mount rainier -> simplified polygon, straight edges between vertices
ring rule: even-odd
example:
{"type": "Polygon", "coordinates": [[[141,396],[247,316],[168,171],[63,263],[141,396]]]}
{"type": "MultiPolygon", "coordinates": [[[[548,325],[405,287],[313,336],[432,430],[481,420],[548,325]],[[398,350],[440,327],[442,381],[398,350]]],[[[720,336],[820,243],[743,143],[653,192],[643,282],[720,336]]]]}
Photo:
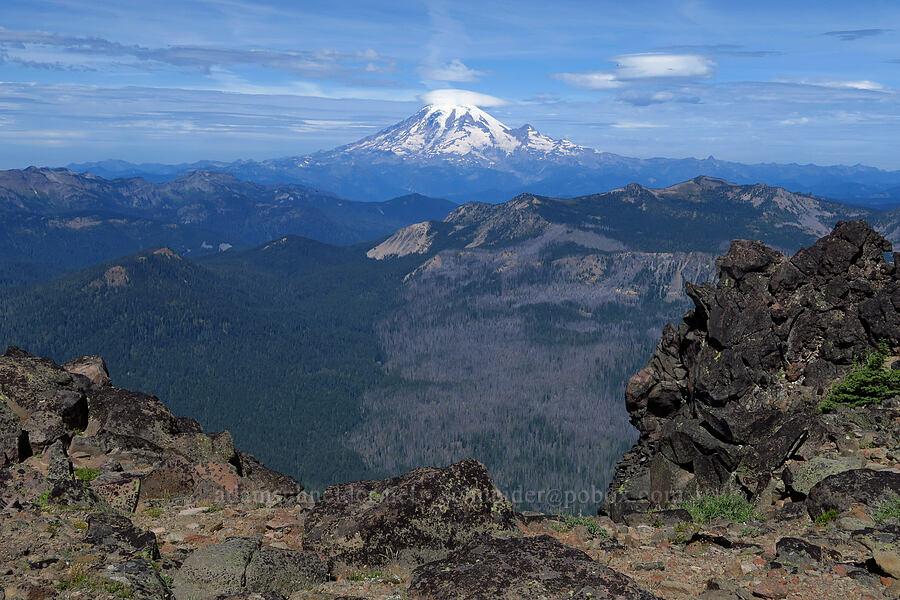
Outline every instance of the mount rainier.
{"type": "Polygon", "coordinates": [[[511,159],[522,158],[558,159],[597,154],[595,150],[577,145],[567,140],[555,140],[540,133],[528,124],[513,130],[489,114],[474,106],[428,105],[409,118],[362,140],[336,149],[323,155],[336,158],[349,155],[369,155],[373,157],[394,157],[416,161],[440,159],[454,161],[460,164],[496,165],[511,159]]]}
{"type": "Polygon", "coordinates": [[[114,161],[69,165],[71,169],[110,178],[140,176],[153,181],[165,181],[200,169],[227,172],[241,179],[263,183],[298,183],[333,192],[355,200],[381,200],[415,192],[462,202],[476,200],[500,203],[521,192],[567,197],[596,193],[634,183],[654,187],[664,187],[702,175],[717,177],[741,184],[759,182],[852,203],[886,206],[900,202],[900,171],[887,171],[865,166],[827,166],[765,163],[751,165],[709,158],[703,159],[633,158],[601,151],[544,135],[529,125],[511,128],[476,106],[436,105],[425,106],[412,116],[357,142],[317,153],[262,161],[243,160],[230,163],[209,161],[178,165],[136,164],[114,161]]]}

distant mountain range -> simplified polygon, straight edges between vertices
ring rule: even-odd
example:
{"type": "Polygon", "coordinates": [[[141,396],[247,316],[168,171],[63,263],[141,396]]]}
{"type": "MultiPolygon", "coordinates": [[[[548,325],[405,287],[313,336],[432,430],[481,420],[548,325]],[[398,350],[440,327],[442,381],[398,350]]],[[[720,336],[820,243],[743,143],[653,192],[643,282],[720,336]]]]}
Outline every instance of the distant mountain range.
{"type": "Polygon", "coordinates": [[[364,201],[381,200],[414,192],[461,202],[472,201],[502,202],[522,192],[568,198],[637,183],[650,187],[664,187],[702,175],[717,177],[742,184],[763,183],[855,204],[887,206],[900,204],[900,171],[887,171],[865,166],[826,166],[770,163],[748,164],[718,160],[712,157],[704,159],[633,158],[600,151],[543,135],[529,125],[512,129],[476,106],[428,105],[409,118],[357,142],[337,148],[308,155],[260,161],[243,160],[229,163],[210,161],[174,165],[154,164],[134,164],[116,160],[68,165],[70,169],[110,178],[139,176],[151,181],[166,181],[200,169],[227,172],[240,179],[264,183],[296,183],[333,192],[352,199],[364,201]]]}
{"type": "Polygon", "coordinates": [[[49,268],[77,268],[154,246],[168,246],[183,254],[203,254],[233,247],[248,247],[282,235],[299,235],[333,244],[350,244],[385,236],[410,223],[442,218],[457,205],[448,201],[413,194],[378,203],[350,201],[338,195],[295,184],[265,185],[239,180],[228,174],[198,170],[168,182],[151,183],[139,178],[109,180],[64,169],[30,169],[0,172],[0,281],[22,271],[25,264],[31,262],[30,274],[38,274],[49,268]]]}
{"type": "Polygon", "coordinates": [[[634,184],[604,193],[568,199],[562,199],[523,194],[504,204],[470,203],[457,208],[442,221],[415,224],[401,230],[368,251],[369,258],[381,259],[431,253],[445,249],[497,248],[526,239],[540,240],[545,244],[571,244],[606,252],[630,250],[648,252],[694,251],[723,252],[734,238],[763,239],[775,247],[790,250],[811,242],[830,231],[837,220],[865,218],[888,230],[896,226],[898,211],[882,213],[855,206],[840,204],[766,185],[738,185],[718,178],[698,177],[663,189],[650,189],[634,184]]]}

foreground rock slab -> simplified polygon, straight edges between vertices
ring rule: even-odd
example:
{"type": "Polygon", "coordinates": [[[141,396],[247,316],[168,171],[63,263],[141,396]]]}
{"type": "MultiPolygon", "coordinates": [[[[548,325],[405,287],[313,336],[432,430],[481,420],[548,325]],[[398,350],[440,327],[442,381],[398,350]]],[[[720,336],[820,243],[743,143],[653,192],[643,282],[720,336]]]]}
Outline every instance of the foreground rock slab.
{"type": "Polygon", "coordinates": [[[872,507],[877,507],[887,498],[900,496],[900,473],[889,471],[876,471],[869,469],[848,470],[825,478],[812,488],[806,502],[810,516],[814,519],[831,510],[842,512],[846,510],[854,503],[866,504],[872,507]]]}
{"type": "Polygon", "coordinates": [[[483,532],[513,530],[515,515],[512,506],[494,485],[484,465],[471,458],[442,469],[432,468],[417,469],[396,478],[349,483],[329,487],[315,505],[305,524],[305,548],[322,552],[334,560],[339,570],[341,565],[373,569],[393,562],[414,566],[444,557],[483,532]]]}
{"type": "Polygon", "coordinates": [[[442,560],[424,565],[415,570],[409,592],[409,600],[510,600],[528,598],[539,598],[549,600],[588,599],[651,600],[657,597],[643,590],[629,578],[597,563],[582,551],[566,546],[547,536],[502,539],[485,536],[442,560]]]}
{"type": "Polygon", "coordinates": [[[288,550],[262,545],[258,538],[236,537],[221,543],[198,549],[187,558],[175,578],[173,587],[176,600],[202,600],[221,596],[264,593],[289,595],[292,591],[323,582],[329,578],[327,564],[313,552],[288,550]]]}

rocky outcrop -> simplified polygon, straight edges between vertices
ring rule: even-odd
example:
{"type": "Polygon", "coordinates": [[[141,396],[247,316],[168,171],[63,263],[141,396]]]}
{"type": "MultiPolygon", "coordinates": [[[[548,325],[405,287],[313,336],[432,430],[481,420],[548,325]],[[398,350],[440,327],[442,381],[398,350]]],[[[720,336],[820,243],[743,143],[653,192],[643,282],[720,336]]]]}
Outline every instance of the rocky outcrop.
{"type": "Polygon", "coordinates": [[[515,514],[511,505],[495,486],[483,464],[469,459],[445,468],[420,468],[396,478],[348,483],[329,487],[315,505],[305,522],[305,547],[326,553],[337,564],[365,568],[375,568],[394,562],[413,566],[441,558],[483,532],[513,530],[515,514]]]}
{"type": "Polygon", "coordinates": [[[599,564],[584,552],[564,545],[548,536],[502,539],[490,537],[475,540],[464,548],[442,560],[427,564],[415,570],[409,592],[410,600],[441,600],[451,598],[492,600],[530,598],[540,598],[548,600],[581,599],[653,600],[655,596],[641,589],[629,578],[599,564]]]}
{"type": "MultiPolygon", "coordinates": [[[[832,383],[849,372],[855,359],[884,340],[895,351],[900,345],[900,270],[883,258],[892,246],[863,221],[840,222],[831,233],[789,259],[759,242],[740,240],[733,242],[728,253],[717,260],[718,283],[685,286],[695,306],[678,327],[667,325],[651,362],[626,384],[626,405],[641,438],[619,464],[603,509],[617,521],[627,513],[669,506],[694,495],[732,489],[765,504],[775,495],[803,498],[816,482],[816,468],[798,473],[797,463],[820,456],[836,460],[865,420],[889,448],[896,444],[896,407],[892,402],[875,410],[844,408],[836,415],[821,415],[816,409],[832,383]],[[791,490],[792,476],[802,484],[791,490]],[[786,466],[790,474],[782,480],[786,466]]],[[[834,462],[822,466],[822,477],[846,468],[834,462]]]]}
{"type": "Polygon", "coordinates": [[[253,457],[235,449],[230,433],[206,434],[194,419],[176,418],[157,397],[112,386],[104,360],[98,356],[82,357],[60,366],[49,359],[35,357],[18,348],[9,348],[0,359],[0,465],[19,463],[39,454],[42,459],[33,461],[50,480],[72,480],[73,466],[91,473],[89,487],[115,508],[133,510],[139,500],[151,498],[160,490],[161,480],[168,480],[163,490],[167,497],[185,496],[212,502],[239,501],[241,495],[253,496],[255,502],[296,501],[303,489],[295,480],[267,469],[253,457]],[[174,462],[182,469],[184,477],[171,476],[174,462]],[[144,479],[149,484],[141,491],[144,479]]]}
{"type": "MultiPolygon", "coordinates": [[[[62,597],[170,599],[170,584],[159,574],[163,567],[174,573],[182,558],[178,553],[162,556],[156,532],[138,524],[142,512],[163,516],[164,511],[178,514],[184,504],[202,503],[208,506],[291,506],[302,497],[302,486],[289,477],[271,471],[254,458],[235,449],[230,433],[206,434],[194,419],[176,418],[157,397],[114,387],[102,357],[82,357],[60,366],[49,359],[36,357],[19,348],[9,348],[0,358],[0,538],[0,563],[10,567],[0,571],[0,598],[56,598],[55,589],[73,593],[62,597]]],[[[302,572],[293,550],[264,547],[257,538],[250,588],[239,589],[266,592],[289,588],[302,572]]],[[[327,576],[327,565],[307,552],[302,562],[318,574],[302,582],[318,581],[327,576]]]]}

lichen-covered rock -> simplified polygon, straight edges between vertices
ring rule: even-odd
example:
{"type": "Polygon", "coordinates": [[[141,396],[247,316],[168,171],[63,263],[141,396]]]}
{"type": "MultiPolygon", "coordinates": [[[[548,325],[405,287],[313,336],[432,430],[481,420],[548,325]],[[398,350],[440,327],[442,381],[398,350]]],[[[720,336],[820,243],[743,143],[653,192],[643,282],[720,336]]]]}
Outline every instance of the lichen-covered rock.
{"type": "Polygon", "coordinates": [[[84,486],[81,482],[70,479],[62,479],[53,482],[52,488],[49,491],[47,499],[49,504],[76,508],[108,510],[109,508],[95,492],[84,486]]]}
{"type": "Polygon", "coordinates": [[[247,453],[237,450],[237,454],[243,477],[251,483],[250,487],[256,490],[258,495],[255,499],[256,503],[272,504],[281,499],[289,503],[296,503],[312,508],[312,502],[305,496],[303,486],[290,477],[266,467],[255,457],[247,453]]]}
{"type": "Polygon", "coordinates": [[[242,593],[246,568],[254,553],[258,551],[260,544],[259,540],[251,538],[232,538],[224,542],[196,550],[187,558],[174,578],[173,589],[176,600],[200,600],[220,595],[237,594],[242,593]]]}
{"type": "Polygon", "coordinates": [[[603,600],[652,600],[656,597],[638,586],[629,578],[597,563],[582,551],[566,546],[547,536],[502,539],[484,536],[442,560],[422,565],[414,571],[409,593],[410,600],[516,600],[526,598],[540,598],[546,600],[603,600]]]}
{"type": "Polygon", "coordinates": [[[94,384],[100,387],[111,385],[111,381],[107,366],[103,358],[96,355],[79,357],[63,364],[62,368],[71,373],[85,376],[94,384]]]}
{"type": "MultiPolygon", "coordinates": [[[[204,511],[234,515],[270,510],[289,515],[283,506],[291,507],[303,497],[302,486],[290,477],[270,471],[252,456],[238,451],[229,432],[206,434],[195,419],[175,417],[157,397],[112,386],[104,361],[96,356],[78,358],[60,367],[51,359],[38,358],[15,347],[0,356],[0,517],[3,542],[0,546],[0,600],[6,588],[13,597],[55,598],[60,589],[65,597],[171,599],[168,573],[175,573],[190,550],[226,538],[222,528],[230,528],[230,535],[267,532],[267,519],[249,529],[222,520],[201,530],[198,524],[178,519],[185,504],[199,504],[204,511]],[[149,526],[148,519],[174,519],[181,531],[149,526]],[[160,558],[155,532],[159,532],[167,554],[160,558]],[[148,503],[134,514],[141,501],[148,503]]],[[[252,549],[230,572],[228,560],[218,560],[211,566],[217,574],[201,597],[227,597],[278,600],[326,580],[330,571],[327,562],[314,552],[299,550],[301,538],[288,529],[269,532],[267,540],[285,548],[264,547],[258,539],[243,543],[252,549]],[[230,576],[237,580],[235,586],[219,585],[230,576]]],[[[299,533],[302,519],[291,519],[299,533]]],[[[191,592],[181,597],[199,597],[191,592]]]]}
{"type": "Polygon", "coordinates": [[[263,546],[252,556],[245,573],[245,589],[250,592],[259,593],[277,593],[287,596],[299,589],[327,581],[329,577],[329,569],[327,564],[317,553],[310,551],[299,551],[263,546]]]}
{"type": "Polygon", "coordinates": [[[95,356],[82,356],[72,359],[61,367],[70,373],[86,376],[96,386],[103,387],[112,384],[109,375],[109,369],[106,368],[106,362],[102,356],[93,355],[95,356]]]}
{"type": "Polygon", "coordinates": [[[116,595],[134,600],[163,600],[171,598],[168,587],[161,577],[153,563],[146,557],[132,557],[125,560],[108,564],[103,568],[96,571],[97,579],[112,585],[111,590],[115,590],[116,595]]]}
{"type": "MultiPolygon", "coordinates": [[[[62,453],[78,465],[103,471],[95,484],[96,491],[118,509],[133,510],[138,500],[138,492],[143,486],[145,498],[185,496],[212,502],[290,503],[302,498],[303,487],[290,477],[271,471],[250,455],[238,451],[229,432],[206,434],[195,419],[175,417],[158,397],[115,387],[111,384],[105,362],[99,356],[87,356],[72,360],[61,367],[49,359],[37,357],[11,346],[0,359],[0,467],[20,462],[35,454],[48,454],[51,448],[63,447],[62,453]]],[[[57,460],[51,478],[65,477],[65,461],[57,460]]]]}
{"type": "Polygon", "coordinates": [[[410,566],[444,557],[484,531],[512,530],[515,514],[510,503],[494,485],[484,465],[470,458],[445,468],[420,468],[396,478],[349,483],[328,487],[305,521],[305,547],[322,552],[339,564],[372,568],[396,561],[410,566]]]}
{"type": "Polygon", "coordinates": [[[281,549],[262,545],[259,539],[244,537],[237,537],[195,551],[187,558],[174,578],[173,590],[176,600],[201,600],[224,597],[249,597],[253,594],[288,596],[293,592],[328,580],[328,565],[315,552],[281,549]]]}
{"type": "Polygon", "coordinates": [[[60,480],[71,479],[73,472],[71,464],[66,454],[65,448],[61,440],[57,440],[46,450],[46,457],[48,464],[48,469],[47,478],[50,480],[60,480]]]}
{"type": "Polygon", "coordinates": [[[737,240],[717,262],[718,283],[685,287],[695,306],[678,327],[667,324],[653,358],[626,386],[626,406],[641,437],[619,464],[602,511],[619,521],[625,513],[670,506],[689,496],[732,490],[754,498],[770,492],[790,457],[812,459],[821,447],[844,437],[843,424],[820,415],[816,409],[832,382],[848,373],[855,358],[885,340],[893,350],[900,347],[900,274],[882,257],[892,246],[863,221],[839,222],[831,233],[789,259],[759,242],[737,240]]]}
{"type": "Polygon", "coordinates": [[[90,488],[111,507],[120,511],[133,512],[136,508],[140,492],[141,478],[129,474],[113,473],[105,473],[90,481],[90,488]]]}
{"type": "Polygon", "coordinates": [[[92,385],[88,379],[79,375],[73,375],[57,365],[50,359],[34,357],[20,348],[10,347],[0,359],[0,402],[5,403],[8,409],[19,417],[23,430],[28,431],[33,452],[40,452],[65,434],[69,430],[86,428],[88,409],[87,394],[92,385]]]}
{"type": "Polygon", "coordinates": [[[27,440],[27,434],[21,428],[21,418],[10,409],[6,402],[0,400],[0,467],[24,460],[30,453],[30,445],[27,440]]]}
{"type": "Polygon", "coordinates": [[[884,500],[893,496],[900,496],[900,473],[891,471],[877,471],[869,469],[855,469],[842,472],[825,478],[811,488],[806,503],[807,509],[811,518],[815,519],[832,509],[839,513],[845,511],[853,504],[858,503],[867,505],[873,509],[877,508],[884,500]]]}
{"type": "Polygon", "coordinates": [[[810,565],[818,565],[824,561],[839,562],[842,558],[839,552],[811,543],[806,540],[794,537],[787,537],[779,539],[776,546],[777,557],[780,562],[797,566],[810,565]]]}
{"type": "Polygon", "coordinates": [[[85,538],[86,542],[97,545],[111,552],[115,551],[127,555],[143,555],[150,558],[158,558],[159,554],[155,535],[151,532],[140,530],[127,517],[112,513],[97,513],[89,516],[87,521],[88,527],[85,538]]]}
{"type": "Polygon", "coordinates": [[[864,468],[866,461],[862,456],[850,456],[831,459],[820,457],[816,457],[798,464],[795,468],[785,470],[783,476],[784,481],[793,492],[806,496],[815,485],[828,476],[850,470],[864,468]]]}
{"type": "Polygon", "coordinates": [[[128,449],[161,449],[173,447],[176,438],[180,433],[177,420],[159,399],[154,396],[128,390],[107,386],[92,398],[90,404],[90,427],[85,433],[91,435],[99,435],[111,437],[120,447],[128,449]]]}

